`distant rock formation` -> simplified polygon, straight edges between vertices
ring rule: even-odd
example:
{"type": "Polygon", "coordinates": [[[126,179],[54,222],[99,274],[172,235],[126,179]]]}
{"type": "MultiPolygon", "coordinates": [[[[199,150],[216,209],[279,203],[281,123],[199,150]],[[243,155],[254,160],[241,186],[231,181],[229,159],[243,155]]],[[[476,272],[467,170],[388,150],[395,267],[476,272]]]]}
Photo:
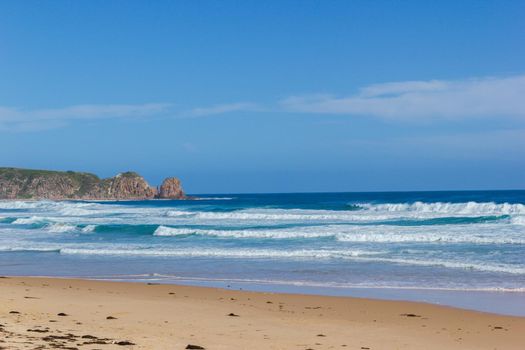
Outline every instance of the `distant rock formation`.
{"type": "Polygon", "coordinates": [[[154,198],[156,195],[156,190],[148,184],[142,176],[134,172],[124,172],[126,173],[121,173],[109,179],[103,180],[108,182],[102,186],[102,196],[118,199],[145,199],[154,198]]]}
{"type": "Polygon", "coordinates": [[[187,199],[178,179],[174,178],[165,179],[159,190],[149,185],[143,177],[134,172],[126,172],[107,179],[101,179],[95,174],[69,171],[65,172],[11,168],[0,168],[0,199],[35,199],[70,200],[139,200],[159,198],[180,199],[187,199]]]}
{"type": "Polygon", "coordinates": [[[171,177],[165,179],[160,187],[158,191],[157,197],[163,199],[175,199],[184,197],[185,195],[181,186],[180,180],[177,178],[171,177]]]}

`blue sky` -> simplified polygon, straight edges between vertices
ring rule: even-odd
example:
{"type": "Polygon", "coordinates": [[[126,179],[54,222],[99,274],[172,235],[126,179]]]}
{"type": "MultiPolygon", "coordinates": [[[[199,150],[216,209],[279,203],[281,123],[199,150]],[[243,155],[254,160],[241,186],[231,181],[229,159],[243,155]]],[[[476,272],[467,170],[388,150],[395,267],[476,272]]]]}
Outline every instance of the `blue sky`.
{"type": "Polygon", "coordinates": [[[4,166],[89,171],[104,177],[129,169],[139,171],[154,185],[167,176],[179,175],[189,193],[498,189],[525,188],[525,23],[525,2],[518,1],[252,1],[0,1],[0,164],[4,166]]]}

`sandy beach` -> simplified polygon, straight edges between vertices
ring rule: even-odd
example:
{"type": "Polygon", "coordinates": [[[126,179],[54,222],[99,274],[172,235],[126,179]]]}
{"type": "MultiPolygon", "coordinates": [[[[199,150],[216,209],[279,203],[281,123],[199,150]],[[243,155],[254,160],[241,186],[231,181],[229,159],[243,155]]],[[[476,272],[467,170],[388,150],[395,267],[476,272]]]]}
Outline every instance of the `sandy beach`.
{"type": "Polygon", "coordinates": [[[264,293],[198,287],[65,279],[4,277],[0,281],[0,349],[110,349],[114,348],[149,349],[299,349],[522,349],[525,342],[525,318],[496,315],[421,303],[374,300],[356,298],[264,293]]]}

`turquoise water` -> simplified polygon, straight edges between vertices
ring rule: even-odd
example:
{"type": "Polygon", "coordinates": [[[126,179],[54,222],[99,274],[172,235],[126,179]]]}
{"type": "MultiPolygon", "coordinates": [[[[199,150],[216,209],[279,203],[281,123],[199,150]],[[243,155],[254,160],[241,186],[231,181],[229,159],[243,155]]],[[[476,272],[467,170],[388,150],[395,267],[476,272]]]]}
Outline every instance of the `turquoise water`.
{"type": "Polygon", "coordinates": [[[72,276],[79,277],[162,282],[193,281],[197,283],[226,284],[231,283],[270,286],[288,286],[305,290],[318,288],[355,289],[387,289],[488,292],[493,291],[518,293],[525,292],[525,191],[481,191],[467,192],[349,193],[202,195],[198,201],[61,202],[43,201],[0,201],[0,273],[14,275],[72,276]]]}

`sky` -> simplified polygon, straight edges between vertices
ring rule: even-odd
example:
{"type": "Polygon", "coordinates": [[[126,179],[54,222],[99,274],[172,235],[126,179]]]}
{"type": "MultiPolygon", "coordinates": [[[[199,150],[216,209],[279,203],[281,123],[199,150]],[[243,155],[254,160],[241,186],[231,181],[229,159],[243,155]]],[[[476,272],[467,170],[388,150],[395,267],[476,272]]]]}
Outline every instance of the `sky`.
{"type": "Polygon", "coordinates": [[[26,1],[0,1],[0,166],[87,171],[105,178],[127,170],[137,171],[154,185],[167,176],[179,176],[188,193],[301,192],[525,189],[525,1],[306,1],[26,1]]]}

